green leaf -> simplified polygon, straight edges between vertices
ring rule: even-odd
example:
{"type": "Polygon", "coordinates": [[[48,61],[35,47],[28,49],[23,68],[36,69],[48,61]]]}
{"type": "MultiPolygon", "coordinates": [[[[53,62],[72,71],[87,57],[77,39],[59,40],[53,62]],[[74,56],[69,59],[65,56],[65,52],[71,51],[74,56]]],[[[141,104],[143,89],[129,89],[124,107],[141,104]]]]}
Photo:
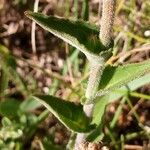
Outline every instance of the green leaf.
{"type": "Polygon", "coordinates": [[[4,93],[8,86],[9,79],[9,75],[7,69],[3,68],[5,67],[3,66],[1,71],[0,82],[0,96],[4,97],[2,96],[6,95],[4,93]]]}
{"type": "Polygon", "coordinates": [[[44,142],[42,143],[40,143],[41,150],[64,150],[64,149],[57,146],[49,142],[42,141],[44,142]]]}
{"type": "Polygon", "coordinates": [[[28,11],[29,12],[25,12],[25,13],[29,18],[33,20],[42,27],[46,30],[47,30],[53,34],[81,51],[86,55],[96,55],[100,54],[101,51],[106,50],[102,44],[101,43],[99,37],[99,31],[95,26],[91,26],[91,25],[85,22],[81,21],[73,21],[65,19],[52,16],[47,16],[43,15],[40,13],[35,13],[28,11]]]}
{"type": "Polygon", "coordinates": [[[93,114],[92,123],[97,125],[98,127],[101,122],[103,117],[103,116],[105,112],[105,108],[108,103],[108,96],[104,96],[106,97],[97,98],[97,99],[101,99],[96,103],[95,103],[93,111],[93,114]]]}
{"type": "Polygon", "coordinates": [[[7,55],[5,58],[5,62],[7,66],[13,68],[11,69],[16,70],[16,61],[14,57],[10,55],[7,55]]]}
{"type": "Polygon", "coordinates": [[[131,91],[135,90],[140,87],[146,84],[150,83],[150,74],[147,74],[130,82],[127,85],[115,90],[112,92],[101,97],[97,97],[95,101],[96,101],[93,111],[93,115],[92,122],[93,123],[97,125],[97,128],[88,136],[88,140],[97,141],[101,140],[103,136],[102,130],[103,128],[103,118],[105,110],[105,109],[108,104],[109,103],[119,99],[120,98],[124,95],[128,93],[130,89],[130,91],[131,91]]]}
{"type": "MultiPolygon", "coordinates": [[[[14,57],[8,52],[7,48],[4,47],[4,49],[0,44],[0,63],[2,64],[2,69],[4,70],[5,74],[7,74],[8,79],[5,81],[5,79],[6,78],[2,79],[1,78],[1,83],[2,81],[6,83],[4,85],[6,86],[9,79],[13,79],[11,80],[13,81],[17,84],[17,88],[25,95],[27,95],[28,91],[26,84],[22,79],[18,73],[17,74],[16,67],[16,61],[14,57]],[[3,48],[2,50],[1,47],[3,48]]],[[[0,85],[0,91],[3,92],[4,92],[4,91],[6,87],[1,87],[0,85]]]]}
{"type": "Polygon", "coordinates": [[[5,55],[5,54],[9,54],[9,52],[8,48],[3,45],[0,44],[0,54],[5,55]]]}
{"type": "Polygon", "coordinates": [[[128,93],[127,92],[135,90],[140,87],[146,84],[150,83],[150,74],[147,74],[143,76],[132,81],[127,84],[127,85],[115,90],[112,92],[101,97],[97,97],[95,101],[96,101],[93,112],[93,116],[92,123],[95,124],[99,125],[101,122],[103,114],[104,114],[105,108],[107,104],[116,100],[120,98],[124,95],[128,93]]]}
{"type": "Polygon", "coordinates": [[[3,117],[1,121],[2,126],[4,127],[12,125],[12,123],[10,119],[6,117],[3,117]]]}
{"type": "Polygon", "coordinates": [[[28,96],[29,92],[27,86],[27,84],[23,79],[18,73],[17,71],[11,68],[10,67],[10,72],[12,76],[11,75],[12,82],[13,80],[16,85],[17,85],[17,89],[20,91],[21,91],[24,96],[28,96]]]}
{"type": "Polygon", "coordinates": [[[17,116],[17,115],[19,108],[20,102],[14,99],[6,99],[5,101],[0,103],[0,114],[3,116],[9,117],[13,117],[17,116]]]}
{"type": "Polygon", "coordinates": [[[83,111],[83,106],[81,104],[77,104],[67,101],[63,100],[59,98],[48,95],[40,95],[33,97],[45,106],[45,107],[59,119],[59,121],[63,123],[67,128],[76,132],[89,132],[95,126],[91,125],[90,126],[90,121],[88,117],[87,117],[83,111]]]}
{"type": "Polygon", "coordinates": [[[125,85],[136,78],[138,78],[143,75],[149,72],[150,72],[150,60],[140,63],[132,64],[131,64],[120,66],[115,67],[111,66],[107,66],[104,70],[104,72],[103,72],[99,87],[99,91],[96,93],[96,97],[98,97],[109,93],[125,85]]]}
{"type": "Polygon", "coordinates": [[[32,111],[41,106],[41,103],[40,103],[36,100],[33,98],[31,97],[23,101],[20,105],[20,109],[21,111],[26,112],[32,111]]]}
{"type": "Polygon", "coordinates": [[[108,99],[107,94],[106,96],[100,97],[97,98],[97,102],[95,104],[93,109],[92,120],[92,124],[96,124],[96,129],[91,132],[88,136],[87,139],[88,141],[97,142],[101,140],[102,140],[103,136],[104,119],[104,115],[106,108],[106,107],[108,103],[108,99]]]}
{"type": "Polygon", "coordinates": [[[143,76],[132,81],[127,84],[127,85],[115,90],[115,91],[109,93],[108,96],[109,94],[108,101],[109,103],[114,101],[120,98],[124,95],[128,93],[129,91],[133,91],[140,87],[145,85],[146,84],[150,83],[150,74],[147,74],[143,76]]]}
{"type": "Polygon", "coordinates": [[[4,46],[0,44],[0,59],[1,69],[0,84],[0,96],[3,97],[4,95],[4,93],[7,88],[9,80],[9,71],[7,67],[7,63],[5,63],[5,57],[9,54],[9,50],[4,46]]]}

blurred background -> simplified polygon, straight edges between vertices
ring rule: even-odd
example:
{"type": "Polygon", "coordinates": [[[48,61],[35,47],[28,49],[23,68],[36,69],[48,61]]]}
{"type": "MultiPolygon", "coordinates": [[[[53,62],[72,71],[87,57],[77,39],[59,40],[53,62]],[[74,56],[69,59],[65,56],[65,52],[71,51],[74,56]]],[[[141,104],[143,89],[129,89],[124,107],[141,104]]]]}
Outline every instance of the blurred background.
{"type": "MultiPolygon", "coordinates": [[[[60,124],[56,118],[30,97],[32,95],[41,93],[54,95],[61,98],[78,103],[85,93],[86,84],[89,72],[88,63],[84,55],[37,25],[33,25],[32,21],[27,18],[23,13],[27,10],[33,11],[38,3],[38,12],[48,15],[53,15],[75,20],[79,19],[88,21],[93,24],[100,26],[101,7],[99,5],[99,0],[38,0],[23,0],[0,0],[0,122],[0,150],[44,150],[42,143],[45,142],[48,148],[55,150],[64,149],[69,139],[70,133],[64,126],[60,124]]],[[[113,128],[105,127],[106,134],[103,142],[112,149],[123,149],[146,150],[150,149],[150,91],[150,85],[147,80],[146,85],[138,88],[135,92],[138,95],[131,94],[128,102],[121,99],[112,103],[107,107],[107,111],[105,116],[106,124],[110,122],[115,115],[116,109],[118,111],[113,128]],[[138,124],[143,124],[146,129],[142,129],[138,124]]],[[[114,26],[114,37],[115,43],[113,52],[113,56],[109,61],[110,64],[119,65],[144,61],[150,57],[150,0],[117,0],[116,16],[114,26]]]]}

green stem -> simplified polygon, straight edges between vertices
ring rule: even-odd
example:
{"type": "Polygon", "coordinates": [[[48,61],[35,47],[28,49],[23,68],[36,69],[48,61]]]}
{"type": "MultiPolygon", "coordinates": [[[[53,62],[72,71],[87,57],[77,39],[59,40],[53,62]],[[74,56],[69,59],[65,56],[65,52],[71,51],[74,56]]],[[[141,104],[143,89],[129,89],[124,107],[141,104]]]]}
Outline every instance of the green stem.
{"type": "Polygon", "coordinates": [[[83,0],[82,9],[82,19],[86,21],[89,19],[89,3],[88,5],[89,1],[90,0],[83,0]]]}
{"type": "Polygon", "coordinates": [[[37,120],[34,124],[29,127],[27,135],[28,135],[28,138],[26,139],[30,140],[35,133],[37,129],[37,126],[48,117],[49,113],[49,112],[47,109],[45,110],[38,116],[37,120]]]}
{"type": "Polygon", "coordinates": [[[74,9],[75,17],[77,20],[79,15],[78,12],[78,5],[79,1],[78,0],[74,0],[74,9]]]}
{"type": "Polygon", "coordinates": [[[73,150],[74,148],[75,143],[76,133],[72,132],[70,136],[69,143],[68,141],[67,147],[66,145],[67,150],[73,150]]]}
{"type": "Polygon", "coordinates": [[[110,123],[110,127],[112,130],[115,126],[118,120],[120,113],[121,115],[123,104],[126,102],[127,98],[125,97],[123,97],[118,108],[117,109],[113,118],[111,122],[110,123]]]}
{"type": "Polygon", "coordinates": [[[150,95],[148,95],[140,93],[135,92],[131,92],[130,95],[133,97],[144,98],[142,99],[150,100],[150,95]]]}
{"type": "MultiPolygon", "coordinates": [[[[123,140],[118,141],[115,143],[112,142],[108,144],[112,145],[110,146],[113,146],[117,144],[119,144],[123,142],[129,141],[135,139],[139,137],[143,137],[147,136],[146,132],[145,131],[141,131],[139,132],[129,133],[126,135],[125,135],[123,140]]],[[[148,134],[149,136],[149,133],[148,134]]]]}

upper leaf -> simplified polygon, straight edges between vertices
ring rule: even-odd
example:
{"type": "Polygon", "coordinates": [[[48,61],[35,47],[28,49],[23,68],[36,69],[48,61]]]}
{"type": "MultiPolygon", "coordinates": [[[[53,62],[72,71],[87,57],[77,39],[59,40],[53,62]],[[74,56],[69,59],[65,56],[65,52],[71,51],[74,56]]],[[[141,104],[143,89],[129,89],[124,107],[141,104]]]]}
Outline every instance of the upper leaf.
{"type": "Polygon", "coordinates": [[[115,67],[111,66],[107,66],[104,70],[104,72],[103,72],[99,87],[99,91],[97,92],[96,97],[99,96],[105,95],[105,94],[110,92],[116,89],[121,87],[121,86],[125,85],[136,78],[137,78],[149,72],[150,72],[150,60],[139,63],[131,64],[120,66],[115,67]]]}
{"type": "Polygon", "coordinates": [[[63,40],[71,45],[75,47],[81,51],[86,55],[91,54],[95,55],[100,54],[101,51],[106,49],[104,47],[101,43],[99,37],[99,31],[95,26],[91,26],[91,25],[85,22],[81,21],[73,21],[62,18],[60,18],[52,16],[47,16],[43,15],[40,13],[34,13],[29,11],[25,13],[27,16],[33,20],[42,27],[63,40]]]}
{"type": "Polygon", "coordinates": [[[49,111],[55,115],[59,120],[61,122],[67,127],[72,130],[76,132],[88,132],[92,127],[88,118],[83,111],[83,106],[81,104],[75,105],[77,104],[67,101],[63,100],[59,98],[48,95],[38,95],[34,97],[34,98],[44,105],[49,111]]]}

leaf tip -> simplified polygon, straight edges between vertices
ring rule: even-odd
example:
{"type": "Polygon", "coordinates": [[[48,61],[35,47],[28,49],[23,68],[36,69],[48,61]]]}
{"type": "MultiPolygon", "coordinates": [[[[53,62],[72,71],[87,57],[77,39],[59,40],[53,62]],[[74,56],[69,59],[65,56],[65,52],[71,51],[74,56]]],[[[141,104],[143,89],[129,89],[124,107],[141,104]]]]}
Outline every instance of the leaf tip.
{"type": "Polygon", "coordinates": [[[30,18],[32,15],[32,11],[26,11],[24,12],[25,16],[26,16],[30,18]]]}

